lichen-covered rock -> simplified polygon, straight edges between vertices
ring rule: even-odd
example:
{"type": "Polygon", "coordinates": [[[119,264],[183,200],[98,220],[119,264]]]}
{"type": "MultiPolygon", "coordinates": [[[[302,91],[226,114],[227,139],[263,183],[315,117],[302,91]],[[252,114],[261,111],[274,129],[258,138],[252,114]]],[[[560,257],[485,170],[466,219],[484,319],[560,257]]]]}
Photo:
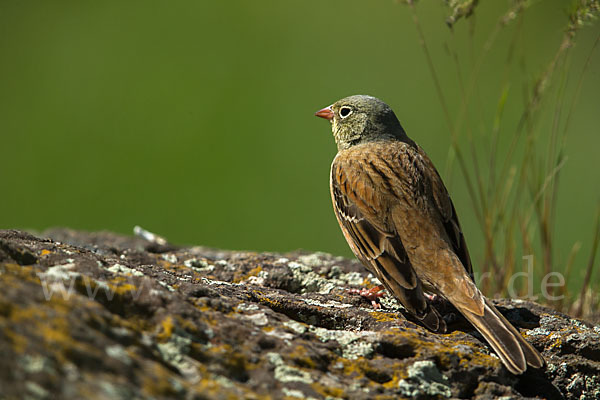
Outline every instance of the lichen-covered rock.
{"type": "Polygon", "coordinates": [[[37,237],[19,231],[0,231],[0,398],[128,399],[132,398],[245,399],[311,398],[315,399],[476,398],[482,399],[540,397],[547,398],[600,399],[600,328],[531,303],[507,300],[495,302],[504,314],[546,358],[549,367],[544,371],[530,371],[519,377],[509,374],[477,333],[461,320],[448,335],[434,334],[406,319],[394,299],[384,298],[384,310],[373,310],[368,302],[346,292],[348,287],[373,286],[372,279],[358,263],[324,254],[275,254],[221,251],[199,247],[177,247],[109,233],[87,233],[57,229],[37,237]]]}

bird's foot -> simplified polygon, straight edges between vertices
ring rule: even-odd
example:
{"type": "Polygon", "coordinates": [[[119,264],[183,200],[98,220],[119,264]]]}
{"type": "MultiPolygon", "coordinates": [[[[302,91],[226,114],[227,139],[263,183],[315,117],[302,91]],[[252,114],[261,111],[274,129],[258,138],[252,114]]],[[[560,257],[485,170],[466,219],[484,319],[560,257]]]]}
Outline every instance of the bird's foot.
{"type": "Polygon", "coordinates": [[[379,298],[384,296],[383,289],[384,291],[384,285],[379,285],[370,289],[363,288],[361,289],[348,289],[348,293],[352,294],[356,294],[370,301],[373,308],[377,310],[381,309],[381,305],[378,301],[379,298]]]}
{"type": "Polygon", "coordinates": [[[424,292],[424,296],[431,302],[435,302],[439,301],[439,297],[440,298],[437,294],[431,294],[424,292]]]}
{"type": "Polygon", "coordinates": [[[424,295],[432,306],[441,314],[443,319],[446,323],[448,325],[454,324],[460,321],[461,319],[457,310],[452,304],[443,297],[436,294],[424,293],[424,295]]]}
{"type": "Polygon", "coordinates": [[[423,294],[430,303],[432,305],[438,307],[445,307],[447,302],[443,297],[438,295],[439,294],[432,294],[424,292],[423,294]]]}
{"type": "Polygon", "coordinates": [[[442,317],[448,326],[449,325],[456,323],[459,319],[457,314],[453,312],[451,312],[444,314],[442,317]]]}

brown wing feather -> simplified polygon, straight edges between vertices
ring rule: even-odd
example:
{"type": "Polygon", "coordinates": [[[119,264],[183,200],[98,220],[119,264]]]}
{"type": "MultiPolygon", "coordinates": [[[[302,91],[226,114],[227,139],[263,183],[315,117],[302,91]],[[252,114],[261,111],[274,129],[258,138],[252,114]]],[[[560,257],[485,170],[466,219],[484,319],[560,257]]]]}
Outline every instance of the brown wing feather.
{"type": "Polygon", "coordinates": [[[379,201],[380,195],[374,191],[373,180],[382,179],[375,175],[375,170],[371,169],[369,174],[360,168],[344,168],[335,161],[332,165],[331,174],[331,193],[334,210],[345,237],[354,253],[368,270],[374,274],[390,292],[394,294],[407,309],[433,331],[445,331],[445,323],[435,309],[431,308],[424,297],[421,283],[412,267],[400,238],[394,228],[379,218],[378,211],[384,206],[379,201]]]}
{"type": "Polygon", "coordinates": [[[443,182],[432,162],[427,155],[421,148],[417,146],[420,155],[427,166],[424,171],[428,176],[430,182],[435,203],[443,220],[443,224],[454,251],[471,277],[473,279],[473,269],[465,239],[461,229],[455,209],[451,199],[443,182]]]}

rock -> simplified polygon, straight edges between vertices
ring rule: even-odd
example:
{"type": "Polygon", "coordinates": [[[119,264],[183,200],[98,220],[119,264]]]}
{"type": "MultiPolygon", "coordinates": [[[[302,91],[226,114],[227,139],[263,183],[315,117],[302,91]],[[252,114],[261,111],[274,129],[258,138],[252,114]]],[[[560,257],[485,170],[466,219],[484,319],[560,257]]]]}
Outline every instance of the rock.
{"type": "Polygon", "coordinates": [[[407,319],[393,298],[384,298],[384,310],[373,310],[368,301],[347,293],[348,287],[373,286],[372,279],[359,263],[320,253],[277,254],[223,251],[198,247],[177,247],[109,233],[87,233],[68,230],[51,230],[38,237],[20,231],[0,231],[0,399],[158,398],[213,399],[233,398],[262,399],[269,398],[358,399],[411,397],[418,398],[541,398],[600,399],[600,327],[572,318],[530,302],[503,300],[494,302],[504,314],[544,356],[549,364],[546,371],[530,370],[522,376],[511,376],[473,328],[463,323],[447,334],[434,334],[407,319]]]}

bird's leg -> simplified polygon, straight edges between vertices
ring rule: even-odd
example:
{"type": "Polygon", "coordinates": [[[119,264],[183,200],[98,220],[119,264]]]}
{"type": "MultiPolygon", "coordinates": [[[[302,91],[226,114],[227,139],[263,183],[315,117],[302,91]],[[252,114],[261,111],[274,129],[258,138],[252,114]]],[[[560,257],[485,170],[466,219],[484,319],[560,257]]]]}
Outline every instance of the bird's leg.
{"type": "Polygon", "coordinates": [[[432,294],[424,292],[424,296],[428,299],[431,304],[435,307],[442,313],[442,317],[447,324],[451,324],[457,322],[458,318],[456,310],[452,304],[448,302],[442,297],[434,293],[432,294]]]}
{"type": "Polygon", "coordinates": [[[449,325],[456,323],[459,319],[457,314],[453,312],[447,312],[449,313],[445,313],[442,317],[448,326],[449,325]]]}
{"type": "Polygon", "coordinates": [[[377,299],[384,296],[383,289],[384,291],[384,285],[379,285],[370,289],[363,288],[361,289],[348,289],[348,293],[353,294],[357,294],[365,298],[370,301],[374,309],[380,309],[381,307],[377,299]]]}
{"type": "Polygon", "coordinates": [[[424,296],[431,302],[436,302],[438,300],[439,296],[436,294],[430,294],[426,292],[423,292],[424,296]]]}

